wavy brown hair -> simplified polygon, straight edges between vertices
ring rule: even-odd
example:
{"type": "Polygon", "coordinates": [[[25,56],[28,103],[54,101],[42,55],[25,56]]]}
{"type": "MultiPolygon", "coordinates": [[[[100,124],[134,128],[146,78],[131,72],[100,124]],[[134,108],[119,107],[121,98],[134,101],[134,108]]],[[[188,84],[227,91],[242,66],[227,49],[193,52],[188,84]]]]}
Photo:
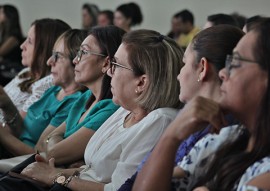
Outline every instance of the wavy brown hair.
{"type": "Polygon", "coordinates": [[[42,19],[34,21],[31,26],[35,26],[35,40],[33,58],[30,69],[30,72],[24,73],[19,76],[21,78],[30,77],[19,84],[21,91],[26,92],[31,92],[31,88],[30,88],[33,83],[46,76],[50,73],[50,68],[46,63],[48,59],[51,55],[51,52],[53,48],[55,42],[60,35],[71,27],[69,25],[63,21],[58,19],[54,19],[44,18],[46,19],[42,19]]]}

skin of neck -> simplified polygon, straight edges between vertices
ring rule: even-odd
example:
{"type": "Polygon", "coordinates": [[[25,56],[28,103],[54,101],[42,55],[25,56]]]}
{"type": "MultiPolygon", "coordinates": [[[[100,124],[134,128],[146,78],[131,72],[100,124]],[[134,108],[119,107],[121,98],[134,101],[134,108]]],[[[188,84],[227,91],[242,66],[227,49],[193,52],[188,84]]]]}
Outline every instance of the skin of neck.
{"type": "Polygon", "coordinates": [[[88,84],[85,84],[85,85],[92,93],[95,97],[95,98],[99,98],[100,97],[102,84],[103,78],[104,75],[101,75],[97,80],[88,84]]]}
{"type": "Polygon", "coordinates": [[[219,101],[221,93],[220,92],[220,85],[221,85],[219,80],[217,79],[215,80],[211,79],[206,82],[203,82],[201,85],[201,89],[199,93],[199,95],[206,98],[211,99],[217,102],[219,101]]]}

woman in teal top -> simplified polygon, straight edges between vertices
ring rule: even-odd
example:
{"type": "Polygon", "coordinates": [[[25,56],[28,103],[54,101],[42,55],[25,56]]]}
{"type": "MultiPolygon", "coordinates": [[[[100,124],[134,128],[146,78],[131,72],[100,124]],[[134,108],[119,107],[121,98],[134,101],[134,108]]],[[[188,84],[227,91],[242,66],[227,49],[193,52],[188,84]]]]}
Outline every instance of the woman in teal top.
{"type": "MultiPolygon", "coordinates": [[[[28,111],[24,120],[24,128],[20,137],[17,137],[6,129],[8,128],[1,128],[0,143],[2,147],[6,150],[9,156],[16,156],[34,153],[35,151],[34,147],[39,139],[40,136],[44,129],[54,129],[62,123],[66,118],[73,102],[81,95],[81,90],[85,90],[85,87],[75,81],[74,66],[72,63],[72,58],[76,57],[76,51],[87,34],[85,31],[75,30],[69,30],[60,36],[54,44],[54,48],[52,52],[52,56],[48,59],[47,64],[51,67],[51,71],[53,78],[54,87],[48,89],[41,99],[31,106],[28,111]]],[[[11,123],[17,124],[15,120],[20,119],[18,115],[11,123]]]]}
{"type": "Polygon", "coordinates": [[[111,77],[107,76],[107,71],[110,67],[110,62],[122,41],[122,37],[125,32],[120,28],[113,26],[107,26],[105,27],[96,27],[92,29],[88,37],[83,41],[75,59],[73,61],[75,68],[75,81],[86,86],[89,90],[82,95],[74,104],[66,120],[58,127],[51,132],[51,129],[47,128],[41,136],[36,146],[36,149],[46,153],[47,159],[54,158],[57,165],[64,165],[74,163],[82,159],[83,157],[84,151],[89,140],[95,132],[107,119],[111,115],[119,108],[112,101],[111,84],[111,77]],[[47,134],[47,130],[52,133],[47,134]]]}
{"type": "Polygon", "coordinates": [[[49,125],[57,127],[66,119],[70,109],[74,102],[80,97],[81,93],[82,92],[78,91],[70,95],[65,96],[62,100],[58,100],[57,97],[58,92],[62,89],[58,86],[53,86],[44,93],[40,100],[35,103],[31,105],[24,120],[24,126],[25,128],[20,138],[21,141],[30,146],[33,147],[35,146],[40,136],[46,127],[49,125]]]}
{"type": "Polygon", "coordinates": [[[81,116],[85,111],[86,113],[86,108],[81,106],[86,104],[88,100],[91,95],[91,93],[89,90],[83,94],[73,106],[69,113],[68,117],[65,122],[66,124],[66,130],[64,136],[65,139],[74,133],[82,127],[83,127],[96,131],[103,123],[108,118],[120,107],[113,103],[112,99],[105,99],[98,101],[95,105],[90,111],[83,121],[79,123],[77,122],[80,120],[81,116]]]}

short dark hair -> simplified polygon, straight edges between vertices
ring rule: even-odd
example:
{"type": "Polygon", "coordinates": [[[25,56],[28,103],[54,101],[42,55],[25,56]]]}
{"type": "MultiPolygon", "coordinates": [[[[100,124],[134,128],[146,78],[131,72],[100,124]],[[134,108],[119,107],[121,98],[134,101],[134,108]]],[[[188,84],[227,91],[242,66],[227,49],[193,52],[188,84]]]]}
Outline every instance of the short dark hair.
{"type": "Polygon", "coordinates": [[[193,26],[194,22],[194,18],[193,14],[188,10],[187,9],[183,10],[176,14],[178,19],[180,17],[184,23],[190,22],[193,26]]]}
{"type": "Polygon", "coordinates": [[[139,5],[133,2],[130,3],[124,4],[123,4],[118,7],[117,7],[116,11],[118,11],[122,13],[126,18],[131,18],[131,26],[133,26],[141,23],[143,19],[143,16],[140,8],[139,5]]]}
{"type": "Polygon", "coordinates": [[[100,11],[99,14],[99,15],[103,14],[106,15],[106,16],[109,20],[109,25],[113,25],[114,13],[110,10],[102,10],[104,11],[100,11]]]}
{"type": "Polygon", "coordinates": [[[255,16],[250,17],[247,19],[246,20],[246,24],[245,22],[247,32],[254,28],[254,26],[260,22],[260,21],[264,19],[265,18],[259,15],[255,15],[255,16]]]}
{"type": "Polygon", "coordinates": [[[214,26],[217,25],[224,24],[228,24],[234,26],[239,27],[237,22],[231,15],[225,14],[219,13],[221,14],[214,14],[207,17],[207,21],[211,22],[211,24],[212,22],[214,26]]]}

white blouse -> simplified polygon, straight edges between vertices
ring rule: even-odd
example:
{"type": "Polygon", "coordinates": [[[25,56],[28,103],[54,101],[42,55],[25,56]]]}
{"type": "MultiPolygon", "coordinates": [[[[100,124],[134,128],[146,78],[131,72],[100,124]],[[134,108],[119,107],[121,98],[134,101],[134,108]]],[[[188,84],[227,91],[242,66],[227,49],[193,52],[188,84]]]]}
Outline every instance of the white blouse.
{"type": "MultiPolygon", "coordinates": [[[[26,92],[22,92],[18,86],[22,81],[26,80],[26,78],[19,78],[19,75],[23,73],[27,72],[31,69],[29,68],[25,68],[10,82],[4,87],[4,89],[7,94],[19,111],[23,110],[21,111],[27,112],[28,108],[35,102],[38,101],[45,91],[53,85],[53,79],[52,75],[49,75],[35,82],[30,86],[31,92],[32,93],[26,92]]],[[[1,109],[0,112],[0,122],[3,122],[3,114],[1,109]]]]}
{"type": "Polygon", "coordinates": [[[86,164],[83,171],[79,174],[81,179],[90,180],[96,182],[100,182],[105,184],[104,191],[113,190],[117,190],[125,181],[128,178],[135,173],[137,167],[146,154],[151,151],[170,122],[177,116],[177,109],[167,108],[161,108],[151,112],[138,123],[128,128],[124,128],[123,125],[125,117],[130,113],[123,108],[119,108],[95,133],[90,140],[86,148],[84,156],[86,164]]]}

